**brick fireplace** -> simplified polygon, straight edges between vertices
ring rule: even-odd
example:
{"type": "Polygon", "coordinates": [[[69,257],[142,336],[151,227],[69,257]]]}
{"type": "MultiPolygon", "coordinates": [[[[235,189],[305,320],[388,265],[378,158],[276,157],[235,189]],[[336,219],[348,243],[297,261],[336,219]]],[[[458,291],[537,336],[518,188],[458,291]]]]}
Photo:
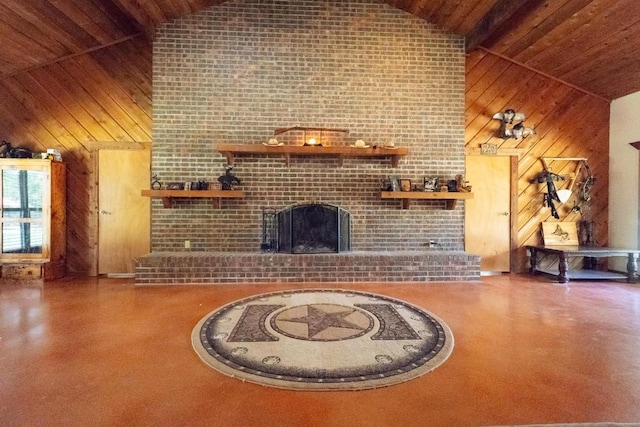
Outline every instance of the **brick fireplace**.
{"type": "Polygon", "coordinates": [[[234,170],[245,196],[241,199],[223,199],[217,207],[206,199],[176,199],[170,209],[154,198],[152,205],[152,253],[138,260],[137,283],[227,283],[235,281],[304,281],[308,277],[327,277],[329,281],[367,281],[365,275],[382,280],[465,280],[479,277],[479,258],[464,254],[464,201],[448,211],[440,200],[422,200],[403,210],[397,200],[381,200],[380,185],[385,176],[394,175],[418,183],[427,175],[447,180],[464,171],[464,40],[400,10],[374,0],[287,1],[236,0],[159,26],[154,43],[152,172],[164,183],[203,180],[216,183],[228,160],[215,149],[218,144],[265,144],[277,129],[295,126],[330,127],[349,131],[331,137],[330,144],[347,146],[360,139],[374,145],[392,142],[410,151],[394,165],[384,158],[346,157],[340,161],[330,156],[293,157],[286,163],[281,157],[250,154],[234,159],[234,170]],[[263,253],[262,212],[300,204],[318,203],[339,206],[350,214],[350,251],[333,254],[285,254],[263,253]],[[256,277],[248,277],[247,271],[256,271],[256,277]]]}

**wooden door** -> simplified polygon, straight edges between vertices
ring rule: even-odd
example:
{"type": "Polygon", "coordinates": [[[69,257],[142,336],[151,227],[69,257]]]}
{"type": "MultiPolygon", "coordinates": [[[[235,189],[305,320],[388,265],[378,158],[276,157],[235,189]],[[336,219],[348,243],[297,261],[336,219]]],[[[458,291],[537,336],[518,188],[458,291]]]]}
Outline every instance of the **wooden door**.
{"type": "Polygon", "coordinates": [[[466,201],[465,218],[465,252],[481,255],[481,271],[510,272],[511,224],[511,159],[507,156],[466,156],[466,178],[471,184],[474,198],[466,201]]]}
{"type": "Polygon", "coordinates": [[[134,258],[149,253],[150,249],[150,198],[141,196],[141,189],[150,189],[150,149],[138,150],[100,150],[98,154],[98,219],[98,274],[117,275],[134,275],[134,258]]]}

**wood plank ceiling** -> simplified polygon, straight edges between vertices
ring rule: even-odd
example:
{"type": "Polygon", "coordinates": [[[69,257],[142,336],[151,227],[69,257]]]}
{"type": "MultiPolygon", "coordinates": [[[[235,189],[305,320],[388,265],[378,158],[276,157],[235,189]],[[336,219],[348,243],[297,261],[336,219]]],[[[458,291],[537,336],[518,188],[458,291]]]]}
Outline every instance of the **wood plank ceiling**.
{"type": "MultiPolygon", "coordinates": [[[[467,37],[468,48],[481,47],[606,99],[611,100],[640,90],[640,2],[634,0],[384,0],[388,4],[467,37]]],[[[152,38],[157,24],[224,2],[220,0],[3,0],[0,4],[0,38],[3,42],[0,52],[0,80],[52,62],[126,40],[140,33],[152,38]]]]}

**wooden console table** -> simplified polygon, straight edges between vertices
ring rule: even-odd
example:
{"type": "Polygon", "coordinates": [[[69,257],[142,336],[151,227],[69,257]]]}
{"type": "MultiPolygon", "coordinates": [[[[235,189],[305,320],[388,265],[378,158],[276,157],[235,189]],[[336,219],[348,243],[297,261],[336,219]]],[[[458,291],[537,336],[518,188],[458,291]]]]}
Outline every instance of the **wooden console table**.
{"type": "Polygon", "coordinates": [[[530,264],[530,274],[534,275],[538,272],[543,272],[549,274],[556,275],[560,283],[567,283],[570,278],[591,280],[598,279],[602,280],[613,279],[625,279],[630,283],[636,283],[638,279],[638,267],[637,263],[640,250],[584,246],[551,246],[538,245],[534,246],[525,246],[529,252],[530,264]],[[572,257],[589,257],[593,258],[612,257],[627,257],[627,275],[613,272],[591,269],[587,269],[571,271],[571,276],[569,273],[568,259],[572,257]],[[558,272],[545,269],[538,268],[538,254],[558,256],[558,272]]]}

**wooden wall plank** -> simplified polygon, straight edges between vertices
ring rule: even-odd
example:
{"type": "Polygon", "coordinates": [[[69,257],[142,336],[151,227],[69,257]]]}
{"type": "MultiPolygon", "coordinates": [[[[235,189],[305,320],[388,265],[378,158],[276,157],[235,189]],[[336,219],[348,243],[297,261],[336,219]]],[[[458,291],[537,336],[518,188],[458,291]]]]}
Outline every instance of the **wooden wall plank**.
{"type": "Polygon", "coordinates": [[[589,48],[597,44],[601,40],[609,38],[620,30],[620,23],[637,20],[637,17],[629,16],[629,10],[623,2],[612,2],[608,0],[592,0],[588,5],[570,15],[552,30],[544,34],[541,39],[552,40],[562,39],[565,43],[539,43],[537,49],[529,48],[514,58],[521,61],[528,61],[530,66],[534,67],[541,63],[550,62],[554,65],[544,67],[548,70],[552,70],[556,64],[560,64],[565,61],[559,54],[567,47],[566,40],[571,40],[571,48],[576,50],[572,56],[580,56],[589,48]],[[594,27],[600,28],[596,34],[592,31],[594,27]],[[580,36],[580,33],[590,34],[589,37],[580,36]],[[619,25],[609,25],[614,21],[619,25]],[[585,21],[590,25],[584,25],[585,21]],[[601,13],[606,10],[606,14],[601,13]]]}
{"type": "Polygon", "coordinates": [[[93,56],[86,55],[76,58],[75,62],[79,65],[76,71],[81,71],[87,74],[83,77],[85,84],[85,88],[95,97],[99,100],[101,105],[106,106],[112,118],[122,125],[128,136],[127,140],[140,141],[151,140],[151,134],[149,130],[151,127],[151,115],[135,103],[131,102],[132,98],[128,90],[122,87],[126,84],[126,80],[117,85],[113,85],[113,79],[109,72],[100,66],[93,56]]]}
{"type": "Polygon", "coordinates": [[[74,0],[77,4],[80,7],[106,30],[114,34],[113,39],[115,40],[134,33],[138,32],[137,28],[126,15],[122,13],[120,9],[116,5],[109,1],[99,0],[74,0]],[[98,12],[91,11],[96,9],[98,12]],[[115,34],[120,33],[120,35],[115,34]]]}
{"type": "MultiPolygon", "coordinates": [[[[557,156],[586,157],[596,176],[608,176],[608,135],[609,103],[599,98],[585,93],[540,74],[496,56],[493,61],[473,58],[467,65],[467,74],[473,77],[473,87],[467,90],[466,100],[467,128],[465,134],[466,148],[477,147],[486,142],[496,143],[505,148],[522,148],[523,152],[518,161],[517,194],[517,232],[513,267],[516,272],[525,272],[529,264],[523,247],[528,244],[540,243],[540,223],[550,218],[549,209],[542,206],[542,187],[530,182],[542,169],[540,156],[557,156]],[[528,116],[524,124],[535,128],[537,134],[518,141],[511,139],[504,141],[494,135],[500,123],[490,119],[491,114],[513,108],[528,116]]],[[[592,209],[582,215],[571,211],[572,203],[559,207],[562,220],[577,221],[587,219],[595,221],[600,240],[606,240],[608,213],[608,183],[606,177],[593,188],[592,209]]]]}
{"type": "Polygon", "coordinates": [[[518,28],[514,28],[507,34],[497,40],[492,40],[484,46],[490,49],[504,54],[511,57],[516,56],[520,54],[553,30],[571,16],[590,4],[594,0],[564,0],[551,3],[547,2],[529,13],[527,17],[526,23],[522,23],[518,28]]]}
{"type": "MultiPolygon", "coordinates": [[[[114,95],[118,98],[120,103],[127,103],[128,100],[133,100],[139,108],[135,115],[135,120],[146,121],[145,128],[149,130],[151,117],[147,114],[152,111],[151,85],[147,77],[151,71],[152,67],[150,62],[140,60],[141,53],[145,53],[138,51],[128,51],[124,49],[119,49],[103,50],[97,51],[91,55],[96,67],[108,73],[101,78],[105,80],[113,79],[119,81],[118,91],[114,95]],[[119,64],[115,68],[113,64],[119,64]]],[[[150,49],[150,43],[145,43],[147,50],[150,49]]]]}
{"type": "Polygon", "coordinates": [[[88,149],[90,140],[148,142],[151,138],[151,46],[149,42],[134,39],[104,49],[73,58],[0,81],[0,137],[40,152],[47,148],[58,148],[67,166],[67,268],[69,274],[96,275],[97,239],[96,195],[94,159],[88,149]],[[118,61],[118,67],[113,67],[114,61],[118,61]]]}
{"type": "Polygon", "coordinates": [[[87,41],[86,36],[77,32],[75,33],[69,31],[73,25],[65,16],[47,3],[49,2],[31,2],[30,7],[25,8],[23,0],[4,0],[4,4],[11,10],[17,11],[23,19],[17,22],[27,21],[38,27],[45,37],[43,41],[48,46],[50,41],[54,41],[65,47],[66,51],[61,56],[77,51],[83,50],[86,46],[87,41]]]}
{"type": "Polygon", "coordinates": [[[98,9],[92,8],[91,2],[85,2],[64,1],[50,4],[57,9],[76,25],[82,28],[83,32],[85,33],[99,44],[106,44],[113,40],[126,35],[121,32],[117,31],[117,27],[110,25],[101,26],[97,23],[102,21],[103,16],[98,9]],[[115,34],[111,34],[110,30],[114,30],[115,34]]]}

